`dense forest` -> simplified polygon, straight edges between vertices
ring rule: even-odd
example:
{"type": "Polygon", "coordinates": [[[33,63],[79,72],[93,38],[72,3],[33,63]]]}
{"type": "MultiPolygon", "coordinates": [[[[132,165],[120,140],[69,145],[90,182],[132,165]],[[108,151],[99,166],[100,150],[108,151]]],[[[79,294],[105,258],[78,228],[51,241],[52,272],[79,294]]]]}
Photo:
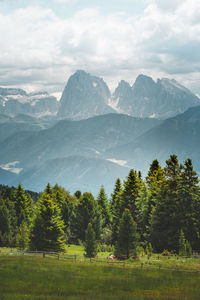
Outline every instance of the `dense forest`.
{"type": "Polygon", "coordinates": [[[136,257],[138,250],[159,252],[168,251],[190,256],[192,252],[198,252],[200,248],[200,189],[198,177],[193,168],[191,159],[187,159],[184,163],[180,164],[176,155],[171,155],[163,169],[156,159],[151,164],[147,176],[143,179],[141,173],[131,169],[128,175],[123,183],[117,179],[110,198],[108,198],[102,185],[96,200],[91,193],[87,192],[76,191],[73,195],[58,185],[53,186],[47,185],[43,193],[39,194],[24,190],[20,183],[15,189],[0,185],[0,246],[13,247],[24,249],[47,251],[64,251],[66,244],[85,244],[86,255],[91,257],[96,255],[98,249],[108,249],[120,258],[136,257]]]}

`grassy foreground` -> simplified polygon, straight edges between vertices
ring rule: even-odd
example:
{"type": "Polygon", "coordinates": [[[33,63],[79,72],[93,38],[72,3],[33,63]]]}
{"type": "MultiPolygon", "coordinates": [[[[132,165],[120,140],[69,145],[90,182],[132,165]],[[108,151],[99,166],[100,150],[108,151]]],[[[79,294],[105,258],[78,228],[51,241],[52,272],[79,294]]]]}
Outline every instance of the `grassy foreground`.
{"type": "Polygon", "coordinates": [[[199,273],[188,273],[177,271],[159,270],[144,270],[126,267],[119,267],[102,264],[61,261],[50,259],[45,259],[38,257],[25,257],[0,256],[0,299],[48,299],[96,299],[172,299],[200,299],[200,277],[199,273]]]}

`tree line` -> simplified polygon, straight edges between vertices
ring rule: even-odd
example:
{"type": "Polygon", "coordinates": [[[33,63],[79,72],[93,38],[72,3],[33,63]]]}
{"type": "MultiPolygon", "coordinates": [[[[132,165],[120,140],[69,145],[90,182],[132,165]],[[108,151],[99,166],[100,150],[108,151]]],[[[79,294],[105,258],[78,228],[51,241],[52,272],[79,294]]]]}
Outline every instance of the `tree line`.
{"type": "Polygon", "coordinates": [[[193,251],[198,252],[200,248],[200,189],[198,175],[194,170],[191,159],[187,159],[184,163],[180,164],[176,155],[171,155],[162,169],[157,159],[151,163],[147,176],[143,179],[141,173],[131,169],[123,183],[117,178],[112,195],[108,198],[102,185],[96,200],[91,193],[87,192],[76,191],[73,195],[58,185],[52,186],[48,184],[43,192],[38,196],[34,194],[35,203],[29,192],[25,192],[21,184],[15,189],[0,187],[0,246],[17,247],[21,249],[27,248],[32,250],[51,251],[64,251],[66,244],[85,244],[86,255],[95,256],[98,249],[108,249],[113,251],[118,258],[129,258],[137,255],[138,247],[142,248],[146,251],[162,252],[166,250],[181,254],[189,254],[193,251]]]}

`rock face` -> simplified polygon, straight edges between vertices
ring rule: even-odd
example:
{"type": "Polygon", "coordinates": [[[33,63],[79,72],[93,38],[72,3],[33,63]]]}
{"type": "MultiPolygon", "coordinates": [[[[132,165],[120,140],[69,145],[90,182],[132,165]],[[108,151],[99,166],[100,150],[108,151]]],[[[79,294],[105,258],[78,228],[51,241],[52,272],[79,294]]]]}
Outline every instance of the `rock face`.
{"type": "Polygon", "coordinates": [[[79,70],[70,77],[64,90],[60,102],[60,106],[58,116],[62,118],[67,118],[75,120],[85,119],[93,116],[105,114],[110,113],[115,111],[112,108],[108,106],[108,102],[111,96],[109,89],[105,82],[100,77],[92,76],[84,71],[79,70]]]}
{"type": "Polygon", "coordinates": [[[178,83],[177,81],[164,78],[160,80],[159,78],[155,83],[152,78],[144,75],[139,75],[136,80],[133,86],[131,86],[125,81],[120,82],[112,97],[113,102],[117,104],[119,111],[136,117],[153,117],[163,119],[174,116],[185,111],[190,107],[200,105],[200,100],[190,91],[178,83]]]}
{"type": "Polygon", "coordinates": [[[4,88],[0,88],[0,113],[5,114],[11,116],[15,116],[19,114],[24,114],[29,115],[35,117],[41,117],[51,115],[56,115],[58,108],[58,102],[56,98],[50,95],[46,92],[31,93],[29,94],[25,91],[21,89],[4,88]]]}

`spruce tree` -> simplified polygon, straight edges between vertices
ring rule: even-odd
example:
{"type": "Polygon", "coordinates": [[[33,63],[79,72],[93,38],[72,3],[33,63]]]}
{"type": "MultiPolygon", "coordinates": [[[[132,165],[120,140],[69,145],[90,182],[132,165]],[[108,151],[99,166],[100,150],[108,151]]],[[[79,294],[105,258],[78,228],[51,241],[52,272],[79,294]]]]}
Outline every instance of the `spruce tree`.
{"type": "Polygon", "coordinates": [[[148,242],[148,238],[149,220],[149,213],[150,215],[149,208],[149,204],[150,192],[147,186],[148,185],[143,182],[142,182],[140,191],[139,192],[138,197],[136,201],[136,217],[137,229],[140,236],[140,243],[141,241],[144,247],[145,245],[145,243],[148,242]]]}
{"type": "Polygon", "coordinates": [[[136,255],[136,249],[138,240],[137,227],[137,226],[133,218],[129,209],[125,209],[123,213],[122,217],[120,221],[119,227],[118,240],[116,244],[115,251],[116,256],[120,258],[128,258],[136,255]]]}
{"type": "Polygon", "coordinates": [[[89,223],[85,233],[85,256],[88,257],[95,257],[97,254],[97,244],[95,234],[95,232],[93,228],[91,223],[89,223]]]}
{"type": "Polygon", "coordinates": [[[104,228],[108,225],[109,225],[110,221],[110,218],[108,208],[108,201],[107,196],[106,194],[103,186],[101,186],[99,193],[97,197],[97,201],[101,212],[103,224],[102,225],[103,229],[104,228]]]}
{"type": "Polygon", "coordinates": [[[9,210],[6,205],[4,200],[2,199],[0,199],[0,246],[9,246],[9,241],[8,237],[12,234],[11,229],[11,219],[9,210]]]}
{"type": "Polygon", "coordinates": [[[112,215],[115,209],[117,198],[119,194],[122,191],[122,187],[121,182],[119,178],[118,177],[115,183],[115,186],[112,194],[111,195],[111,199],[110,208],[112,215]]]}
{"type": "Polygon", "coordinates": [[[181,228],[179,239],[179,255],[183,256],[186,255],[186,242],[184,233],[182,229],[181,228]]]}
{"type": "Polygon", "coordinates": [[[64,251],[64,222],[61,220],[59,207],[51,197],[49,194],[44,193],[39,201],[36,211],[36,215],[34,220],[30,238],[31,239],[30,243],[30,247],[32,250],[51,251],[64,251]]]}
{"type": "Polygon", "coordinates": [[[140,188],[141,188],[141,181],[138,177],[138,175],[136,171],[132,169],[131,169],[128,175],[127,179],[124,183],[124,187],[123,191],[120,196],[120,213],[122,217],[122,215],[125,209],[129,209],[132,215],[134,220],[136,220],[136,200],[138,196],[140,188]]]}
{"type": "Polygon", "coordinates": [[[120,179],[117,179],[116,182],[112,196],[111,204],[112,222],[112,244],[114,245],[117,241],[118,236],[119,224],[121,216],[121,210],[120,206],[122,194],[122,188],[120,179]]]}
{"type": "Polygon", "coordinates": [[[27,249],[29,245],[30,240],[29,235],[30,234],[29,231],[27,224],[24,222],[23,221],[19,227],[18,234],[17,232],[16,239],[16,245],[18,249],[23,250],[27,249]]]}
{"type": "Polygon", "coordinates": [[[198,250],[200,245],[199,236],[200,223],[199,219],[200,205],[200,192],[198,176],[196,172],[194,171],[191,159],[187,159],[184,164],[181,171],[179,183],[178,187],[179,207],[179,215],[178,217],[180,221],[180,226],[183,230],[185,234],[186,239],[190,242],[194,250],[198,250]]]}
{"type": "Polygon", "coordinates": [[[155,160],[154,160],[150,166],[149,170],[148,175],[146,178],[146,181],[148,189],[148,195],[145,196],[149,198],[147,199],[146,197],[146,203],[147,207],[146,208],[147,210],[145,215],[146,223],[146,228],[145,237],[148,243],[150,240],[150,234],[151,222],[152,214],[154,210],[156,205],[160,200],[162,194],[162,190],[166,179],[165,179],[163,170],[160,165],[157,159],[155,160]]]}
{"type": "Polygon", "coordinates": [[[26,195],[23,188],[21,184],[19,184],[15,190],[13,197],[14,207],[16,215],[17,221],[17,226],[19,227],[22,222],[27,222],[25,223],[30,224],[33,210],[33,203],[31,197],[26,195]]]}
{"type": "Polygon", "coordinates": [[[97,240],[98,239],[100,239],[102,221],[101,220],[101,214],[99,210],[99,207],[92,194],[87,192],[82,195],[74,209],[71,220],[70,225],[71,233],[74,240],[74,242],[76,242],[80,239],[82,242],[85,241],[85,232],[88,226],[88,223],[91,223],[95,232],[97,240]]]}
{"type": "Polygon", "coordinates": [[[179,208],[178,204],[179,200],[178,195],[178,188],[180,172],[180,166],[177,158],[175,155],[171,155],[169,159],[166,162],[166,166],[164,169],[165,180],[163,180],[160,184],[158,199],[157,201],[151,217],[151,226],[150,230],[151,242],[153,247],[157,252],[161,252],[165,249],[170,250],[168,251],[174,250],[178,251],[178,240],[180,228],[180,221],[178,218],[179,212],[179,208]]]}

